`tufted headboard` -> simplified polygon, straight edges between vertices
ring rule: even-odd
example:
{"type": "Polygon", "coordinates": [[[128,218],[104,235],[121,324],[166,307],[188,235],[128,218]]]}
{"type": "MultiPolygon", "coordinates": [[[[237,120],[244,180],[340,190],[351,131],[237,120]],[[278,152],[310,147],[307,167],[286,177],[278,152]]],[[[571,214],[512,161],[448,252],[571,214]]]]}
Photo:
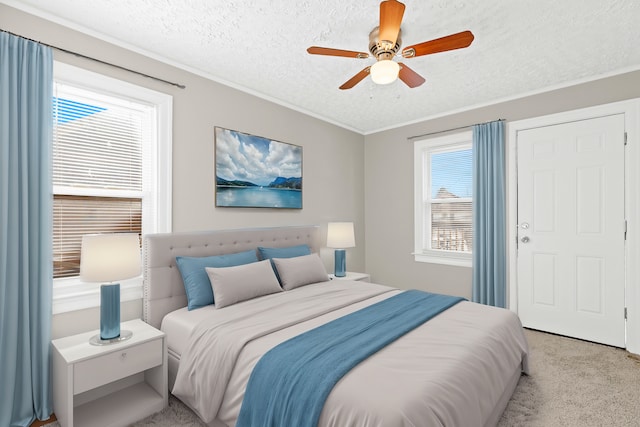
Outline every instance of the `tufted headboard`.
{"type": "Polygon", "coordinates": [[[183,282],[175,261],[175,256],[190,256],[199,257],[232,253],[255,249],[259,246],[272,247],[283,247],[304,244],[308,244],[313,252],[319,252],[320,244],[319,226],[291,226],[287,227],[259,228],[211,231],[153,234],[144,236],[143,252],[143,320],[159,330],[163,317],[170,312],[187,305],[183,282]]]}

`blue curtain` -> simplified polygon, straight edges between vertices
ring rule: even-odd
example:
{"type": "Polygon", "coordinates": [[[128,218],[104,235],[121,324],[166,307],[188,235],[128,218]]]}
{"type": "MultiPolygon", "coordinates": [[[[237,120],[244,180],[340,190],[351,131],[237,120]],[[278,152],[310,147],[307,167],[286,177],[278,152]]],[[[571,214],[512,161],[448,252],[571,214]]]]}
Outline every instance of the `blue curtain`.
{"type": "Polygon", "coordinates": [[[483,304],[506,308],[506,238],[505,173],[505,148],[504,125],[502,120],[473,126],[473,263],[472,300],[483,304]]]}
{"type": "Polygon", "coordinates": [[[27,426],[36,419],[47,419],[52,413],[50,367],[52,260],[51,249],[52,207],[51,160],[53,56],[50,48],[0,31],[0,287],[0,426],[27,426]]]}

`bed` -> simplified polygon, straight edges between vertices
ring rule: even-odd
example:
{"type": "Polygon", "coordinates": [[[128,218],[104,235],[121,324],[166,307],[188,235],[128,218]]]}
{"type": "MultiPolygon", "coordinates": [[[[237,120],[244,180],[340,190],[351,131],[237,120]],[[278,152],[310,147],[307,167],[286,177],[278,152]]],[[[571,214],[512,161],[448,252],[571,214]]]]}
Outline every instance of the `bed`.
{"type": "MultiPolygon", "coordinates": [[[[181,275],[176,265],[176,256],[201,257],[251,251],[262,245],[277,248],[306,245],[316,254],[322,245],[318,226],[297,226],[146,235],[144,239],[144,283],[143,318],[147,322],[167,334],[170,389],[210,426],[236,426],[251,372],[263,355],[281,343],[320,326],[397,296],[404,291],[377,284],[342,280],[322,281],[286,291],[259,297],[218,309],[212,305],[187,311],[187,299],[181,275]],[[244,334],[246,341],[234,342],[244,334]]],[[[496,426],[522,374],[528,372],[528,346],[518,317],[510,311],[464,301],[454,305],[364,360],[338,381],[329,394],[319,416],[318,426],[496,426]]]]}

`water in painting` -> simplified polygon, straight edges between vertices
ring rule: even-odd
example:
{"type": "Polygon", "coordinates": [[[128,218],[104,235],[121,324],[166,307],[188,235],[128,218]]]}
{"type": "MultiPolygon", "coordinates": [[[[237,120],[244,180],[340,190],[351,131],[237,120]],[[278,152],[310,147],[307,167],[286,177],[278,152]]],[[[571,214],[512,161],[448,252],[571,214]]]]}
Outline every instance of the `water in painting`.
{"type": "Polygon", "coordinates": [[[302,205],[302,192],[299,190],[277,189],[260,187],[217,187],[217,206],[252,207],[265,207],[265,206],[277,208],[300,208],[302,205]]]}

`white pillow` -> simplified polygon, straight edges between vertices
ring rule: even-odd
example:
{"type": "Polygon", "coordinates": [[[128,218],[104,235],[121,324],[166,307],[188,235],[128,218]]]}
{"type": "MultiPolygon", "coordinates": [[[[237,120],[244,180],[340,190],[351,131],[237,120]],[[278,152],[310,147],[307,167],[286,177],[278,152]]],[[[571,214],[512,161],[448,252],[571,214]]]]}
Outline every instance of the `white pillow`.
{"type": "Polygon", "coordinates": [[[205,269],[210,280],[214,296],[214,304],[216,308],[220,308],[250,299],[269,294],[282,291],[269,260],[263,261],[237,266],[217,268],[207,267],[205,269]]]}
{"type": "Polygon", "coordinates": [[[271,258],[274,264],[280,278],[280,282],[284,290],[290,290],[295,288],[313,283],[328,281],[329,278],[323,263],[318,254],[314,253],[309,255],[301,256],[290,258],[271,258]]]}

